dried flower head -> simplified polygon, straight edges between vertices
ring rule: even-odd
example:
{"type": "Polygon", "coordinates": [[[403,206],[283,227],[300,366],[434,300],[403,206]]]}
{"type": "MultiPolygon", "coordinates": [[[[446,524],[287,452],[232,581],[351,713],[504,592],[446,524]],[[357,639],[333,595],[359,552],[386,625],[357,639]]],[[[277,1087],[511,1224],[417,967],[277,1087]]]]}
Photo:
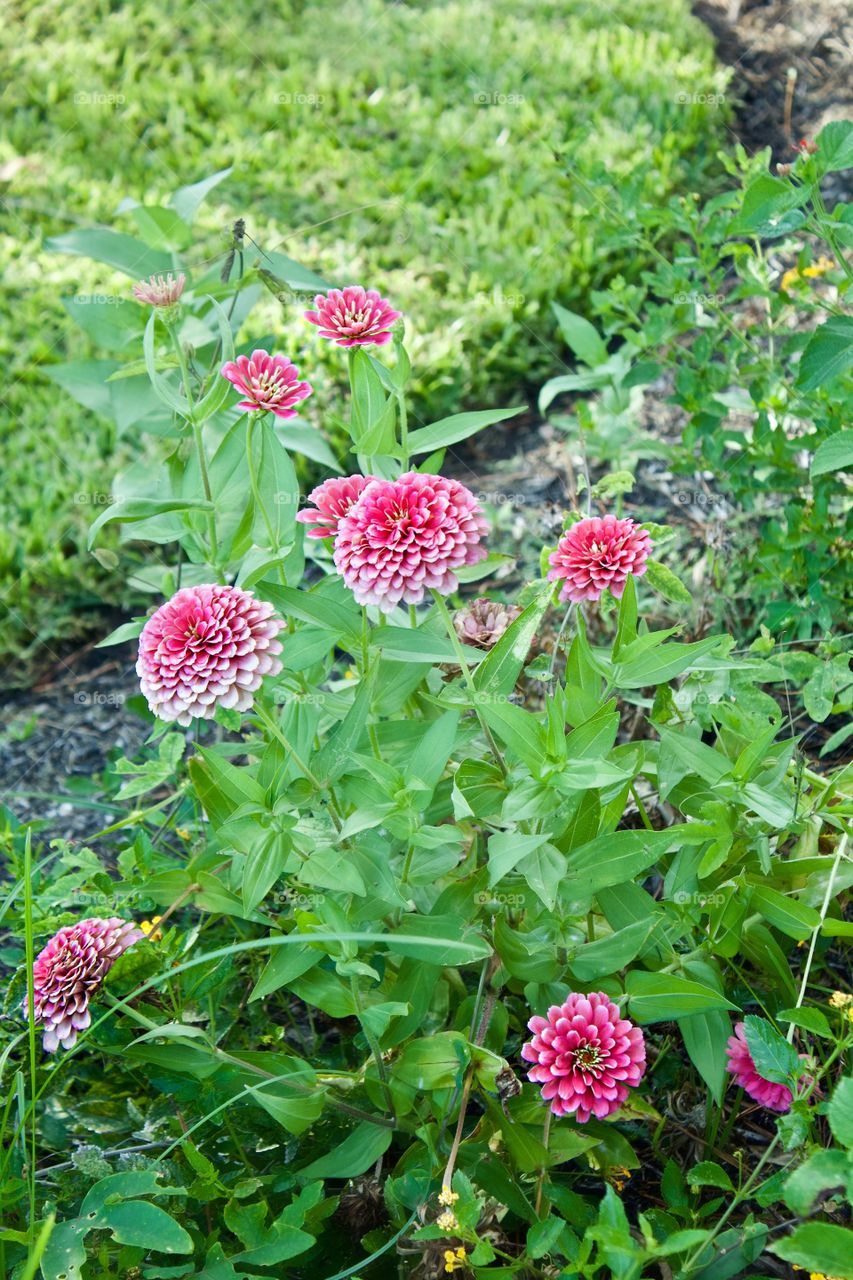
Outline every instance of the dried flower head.
{"type": "Polygon", "coordinates": [[[485,597],[478,597],[473,602],[456,612],[453,619],[456,632],[461,641],[475,647],[487,650],[493,647],[511,624],[523,611],[518,605],[506,605],[499,602],[494,602],[485,597]]]}

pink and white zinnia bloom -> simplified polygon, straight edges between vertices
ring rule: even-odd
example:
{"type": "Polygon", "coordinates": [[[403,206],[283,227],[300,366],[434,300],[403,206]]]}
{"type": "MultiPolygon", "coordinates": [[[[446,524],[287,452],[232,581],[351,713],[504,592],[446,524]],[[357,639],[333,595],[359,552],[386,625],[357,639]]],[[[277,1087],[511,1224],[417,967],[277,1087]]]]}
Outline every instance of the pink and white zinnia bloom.
{"type": "Polygon", "coordinates": [[[534,1037],[522,1047],[521,1055],[524,1060],[535,1064],[528,1073],[529,1080],[542,1085],[542,1097],[549,1102],[553,1113],[558,1116],[573,1114],[579,1123],[586,1123],[592,1115],[601,1119],[618,1110],[629,1095],[629,1088],[638,1085],[645,1071],[646,1058],[643,1031],[622,1017],[617,1007],[604,993],[596,992],[586,995],[572,992],[562,1006],[550,1006],[546,1017],[533,1016],[527,1024],[534,1037]]]}
{"type": "Polygon", "coordinates": [[[176,305],[182,294],[187,280],[184,273],[180,273],[175,277],[169,272],[166,276],[160,275],[152,275],[148,279],[137,282],[133,287],[134,296],[140,303],[162,308],[176,305]]]}
{"type": "Polygon", "coordinates": [[[479,541],[489,527],[473,494],[459,482],[436,475],[408,472],[395,481],[374,479],[338,524],[333,556],[336,567],[360,604],[377,604],[383,612],[390,612],[398,603],[418,604],[430,588],[447,595],[457,588],[455,569],[478,562],[488,554],[479,541]]]}
{"type": "MultiPolygon", "coordinates": [[[[133,924],[117,917],[87,919],[61,929],[53,936],[35,960],[33,968],[34,994],[34,1021],[44,1026],[43,1045],[46,1052],[55,1052],[59,1046],[70,1050],[76,1042],[78,1032],[92,1024],[88,1001],[96,993],[114,962],[130,947],[146,935],[133,924]]],[[[23,1007],[26,1016],[28,1001],[24,998],[23,1007]]]]}
{"type": "Polygon", "coordinates": [[[252,593],[233,586],[212,584],[183,588],[151,616],[141,633],[137,666],[142,691],[152,712],[162,720],[189,726],[193,717],[212,719],[217,706],[245,712],[251,708],[254,695],[266,675],[276,675],[282,668],[277,656],[283,647],[276,637],[284,625],[268,602],[257,600],[252,593]]]}
{"type": "Polygon", "coordinates": [[[220,374],[235,386],[244,397],[237,406],[248,411],[269,411],[282,418],[291,418],[297,415],[294,406],[312,394],[312,387],[308,382],[300,380],[297,367],[283,355],[271,355],[263,349],[257,349],[248,357],[240,354],[235,361],[224,363],[220,374]]]}
{"type": "Polygon", "coordinates": [[[640,576],[646,572],[646,560],[651,549],[651,541],[648,532],[638,527],[630,517],[619,519],[609,514],[602,518],[594,517],[580,520],[564,533],[548,561],[552,567],[547,576],[550,581],[561,581],[560,601],[598,600],[607,587],[617,599],[621,597],[628,575],[640,576]]]}
{"type": "Polygon", "coordinates": [[[297,513],[296,520],[312,527],[307,530],[307,536],[313,538],[324,538],[336,535],[340,520],[347,514],[366,488],[374,480],[371,476],[354,475],[347,477],[332,477],[313,489],[308,498],[308,503],[313,505],[313,509],[305,508],[297,513]]]}
{"type": "Polygon", "coordinates": [[[725,1069],[734,1076],[737,1083],[747,1094],[762,1106],[777,1113],[786,1113],[790,1110],[792,1102],[792,1091],[782,1084],[769,1081],[759,1075],[747,1043],[744,1022],[738,1022],[735,1026],[735,1032],[728,1040],[726,1051],[729,1060],[725,1069]]]}
{"type": "Polygon", "coordinates": [[[401,313],[392,309],[391,304],[375,290],[366,290],[361,286],[348,286],[342,290],[332,289],[325,295],[317,294],[314,301],[316,310],[305,311],[305,318],[318,327],[321,335],[344,347],[373,344],[384,345],[389,341],[393,324],[400,318],[401,313]]]}

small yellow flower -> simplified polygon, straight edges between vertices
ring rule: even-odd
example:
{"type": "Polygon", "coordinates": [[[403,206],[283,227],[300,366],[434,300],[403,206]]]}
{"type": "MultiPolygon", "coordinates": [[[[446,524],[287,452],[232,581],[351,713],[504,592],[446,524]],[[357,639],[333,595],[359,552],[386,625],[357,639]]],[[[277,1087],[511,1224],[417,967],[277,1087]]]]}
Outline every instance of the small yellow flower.
{"type": "Polygon", "coordinates": [[[815,263],[801,271],[797,268],[791,268],[783,274],[780,287],[784,291],[788,291],[791,285],[802,279],[809,278],[819,278],[838,265],[832,260],[822,254],[815,263]]]}
{"type": "Polygon", "coordinates": [[[454,1212],[450,1209],[445,1209],[436,1220],[436,1225],[443,1231],[449,1233],[453,1233],[458,1230],[459,1224],[458,1220],[454,1212]]]}
{"type": "Polygon", "coordinates": [[[853,995],[843,993],[839,991],[835,991],[830,996],[828,1002],[831,1007],[837,1009],[846,1009],[853,1004],[853,995]]]}
{"type": "Polygon", "coordinates": [[[163,918],[157,914],[150,920],[144,920],[140,922],[139,927],[150,941],[157,941],[162,940],[162,931],[156,927],[163,918]]]}
{"type": "Polygon", "coordinates": [[[626,1183],[632,1176],[630,1170],[622,1166],[613,1166],[609,1173],[607,1180],[612,1184],[617,1191],[621,1193],[626,1183]]]}
{"type": "Polygon", "coordinates": [[[187,829],[182,827],[177,827],[175,830],[180,839],[188,843],[192,838],[191,832],[187,829]]]}
{"type": "Polygon", "coordinates": [[[451,1207],[459,1200],[459,1194],[452,1191],[448,1185],[443,1185],[438,1197],[439,1203],[444,1206],[451,1207]]]}
{"type": "Polygon", "coordinates": [[[461,1270],[465,1263],[467,1255],[464,1247],[460,1247],[455,1250],[448,1249],[444,1251],[444,1255],[445,1265],[444,1269],[446,1273],[451,1274],[458,1270],[461,1270]]]}

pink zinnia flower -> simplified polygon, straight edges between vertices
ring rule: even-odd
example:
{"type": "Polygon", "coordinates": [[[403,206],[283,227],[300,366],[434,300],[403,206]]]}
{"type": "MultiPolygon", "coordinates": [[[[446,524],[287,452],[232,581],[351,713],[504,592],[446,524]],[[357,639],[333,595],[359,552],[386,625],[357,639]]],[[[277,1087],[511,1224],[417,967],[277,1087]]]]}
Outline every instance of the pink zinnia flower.
{"type": "Polygon", "coordinates": [[[148,620],[140,636],[137,666],[142,691],[152,712],[162,720],[188,725],[193,717],[212,719],[217,706],[246,711],[252,706],[254,693],[260,686],[264,676],[280,672],[282,663],[275,657],[283,649],[276,636],[285,624],[274,615],[273,606],[236,587],[214,584],[181,589],[148,620]]]}
{"type": "Polygon", "coordinates": [[[726,1051],[729,1060],[725,1069],[734,1075],[737,1083],[752,1098],[765,1108],[780,1113],[785,1113],[790,1110],[792,1102],[792,1091],[784,1085],[766,1080],[758,1074],[746,1040],[744,1022],[738,1022],[735,1026],[735,1032],[728,1040],[726,1051]]]}
{"type": "Polygon", "coordinates": [[[238,402],[238,407],[251,411],[270,411],[279,417],[288,418],[296,416],[296,410],[292,407],[312,394],[312,387],[307,381],[300,381],[297,367],[283,355],[272,355],[261,349],[253,351],[251,358],[241,354],[234,362],[227,362],[222,366],[221,375],[238,388],[245,398],[238,402]]]}
{"type": "Polygon", "coordinates": [[[366,290],[360,286],[348,286],[342,290],[332,289],[325,295],[319,294],[314,298],[316,310],[304,312],[305,318],[320,328],[321,335],[345,347],[370,344],[385,345],[391,336],[391,328],[401,313],[392,309],[388,301],[375,290],[366,290]]]}
{"type": "Polygon", "coordinates": [[[563,580],[559,599],[573,601],[598,600],[607,587],[617,598],[621,596],[628,575],[641,576],[645,571],[645,563],[652,546],[648,532],[639,528],[631,518],[618,519],[609,514],[602,518],[593,517],[581,520],[564,533],[549,560],[552,567],[547,576],[550,581],[563,580]]]}
{"type": "Polygon", "coordinates": [[[307,532],[307,536],[314,538],[323,538],[336,535],[340,518],[346,515],[365,489],[374,480],[371,476],[354,475],[347,477],[334,477],[325,481],[313,489],[308,498],[308,502],[313,504],[313,509],[305,509],[297,513],[296,518],[301,523],[313,525],[307,532]]]}
{"type": "Polygon", "coordinates": [[[478,543],[489,527],[473,494],[459,482],[436,475],[408,472],[395,481],[375,479],[366,487],[357,502],[339,522],[334,547],[334,563],[360,604],[375,604],[388,613],[400,602],[419,604],[428,588],[447,594],[458,586],[454,570],[462,566],[478,563],[488,552],[478,543]]]}
{"type": "Polygon", "coordinates": [[[148,280],[141,280],[133,286],[133,294],[139,302],[156,307],[166,307],[175,305],[182,295],[186,281],[185,273],[179,273],[176,278],[170,273],[166,275],[151,275],[148,280]]]}
{"type": "MultiPolygon", "coordinates": [[[[43,1047],[48,1052],[54,1052],[59,1045],[69,1050],[75,1045],[78,1032],[90,1026],[89,999],[99,988],[115,960],[126,950],[146,935],[132,923],[113,917],[86,919],[58,931],[36,958],[33,968],[34,990],[34,1022],[44,1024],[43,1047]]],[[[26,1016],[28,1003],[26,996],[22,1005],[26,1016]]]]}
{"type": "Polygon", "coordinates": [[[618,1009],[604,993],[595,992],[588,995],[571,993],[562,1006],[550,1006],[546,1017],[533,1016],[527,1025],[534,1034],[533,1039],[522,1047],[521,1057],[535,1064],[528,1073],[529,1080],[543,1085],[542,1097],[551,1104],[551,1110],[557,1117],[573,1113],[579,1123],[586,1123],[592,1115],[603,1118],[618,1110],[644,1074],[646,1059],[643,1032],[622,1016],[618,1009]]]}

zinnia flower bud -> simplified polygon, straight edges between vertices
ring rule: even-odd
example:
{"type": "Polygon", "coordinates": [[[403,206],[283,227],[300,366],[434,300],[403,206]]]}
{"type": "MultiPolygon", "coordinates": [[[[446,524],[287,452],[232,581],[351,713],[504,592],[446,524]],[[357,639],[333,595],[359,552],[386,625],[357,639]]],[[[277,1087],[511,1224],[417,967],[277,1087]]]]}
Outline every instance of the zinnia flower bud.
{"type": "Polygon", "coordinates": [[[364,490],[375,478],[370,476],[355,475],[347,477],[334,477],[325,481],[313,489],[308,498],[314,509],[305,508],[297,513],[296,520],[314,527],[307,529],[307,536],[313,538],[322,538],[334,536],[337,532],[340,519],[349,512],[364,490]]]}
{"type": "MultiPolygon", "coordinates": [[[[115,918],[89,918],[59,930],[39,954],[33,965],[34,999],[34,1022],[44,1024],[43,1046],[46,1052],[54,1052],[60,1046],[70,1050],[76,1042],[78,1032],[90,1026],[89,1000],[96,993],[116,959],[145,935],[133,923],[115,918]]],[[[22,1007],[27,1015],[27,998],[22,1007]]]]}
{"type": "Polygon", "coordinates": [[[212,584],[181,589],[148,620],[140,636],[137,670],[142,691],[152,712],[162,720],[189,726],[193,717],[212,719],[217,707],[248,711],[264,676],[280,672],[282,663],[276,657],[283,649],[276,637],[285,624],[274,613],[273,606],[236,587],[212,584]]]}
{"type": "Polygon", "coordinates": [[[552,567],[547,576],[550,581],[561,580],[560,600],[582,601],[599,599],[607,587],[617,599],[621,597],[628,575],[641,576],[646,570],[645,562],[651,549],[651,541],[648,533],[637,526],[631,518],[618,519],[609,514],[602,518],[593,517],[580,520],[564,533],[548,561],[552,567]]]}
{"type": "Polygon", "coordinates": [[[473,494],[456,480],[410,471],[395,481],[373,480],[339,523],[334,546],[334,563],[359,604],[375,604],[388,613],[402,601],[417,605],[429,588],[447,594],[456,589],[455,568],[477,563],[488,553],[478,542],[489,527],[473,494]]]}
{"type": "Polygon", "coordinates": [[[534,1036],[521,1050],[522,1059],[535,1064],[528,1073],[528,1080],[542,1085],[542,1098],[551,1103],[551,1111],[558,1116],[573,1114],[579,1123],[586,1123],[592,1115],[603,1118],[618,1110],[629,1096],[629,1088],[639,1084],[645,1070],[646,1058],[643,1031],[622,1017],[616,1005],[602,992],[586,995],[572,992],[562,1006],[550,1006],[546,1017],[533,1016],[527,1024],[534,1036]]]}
{"type": "Polygon", "coordinates": [[[737,1083],[752,1098],[766,1108],[778,1113],[785,1113],[790,1110],[792,1102],[792,1092],[785,1085],[769,1081],[759,1075],[747,1043],[744,1022],[738,1022],[735,1026],[735,1033],[729,1039],[725,1050],[729,1060],[725,1069],[734,1075],[737,1083]]]}
{"type": "Polygon", "coordinates": [[[160,308],[172,307],[178,302],[184,290],[186,278],[184,273],[178,273],[176,278],[170,272],[166,276],[160,275],[152,275],[146,280],[140,281],[133,286],[133,294],[139,302],[160,308]]]}
{"type": "Polygon", "coordinates": [[[499,602],[494,602],[485,597],[479,597],[470,604],[456,612],[453,619],[456,632],[461,642],[486,650],[491,649],[522,611],[518,605],[506,605],[499,602]]]}
{"type": "Polygon", "coordinates": [[[392,309],[388,301],[375,290],[366,290],[361,286],[348,286],[342,290],[332,289],[325,295],[317,294],[314,301],[316,310],[305,311],[305,318],[318,327],[321,335],[344,347],[373,344],[384,345],[390,340],[392,326],[402,314],[392,309]]]}
{"type": "Polygon", "coordinates": [[[269,411],[282,418],[291,418],[297,415],[294,406],[312,394],[312,387],[307,381],[300,381],[297,367],[283,355],[271,355],[263,349],[257,349],[249,357],[242,355],[222,366],[221,375],[234,385],[244,396],[237,406],[248,411],[269,411]]]}

